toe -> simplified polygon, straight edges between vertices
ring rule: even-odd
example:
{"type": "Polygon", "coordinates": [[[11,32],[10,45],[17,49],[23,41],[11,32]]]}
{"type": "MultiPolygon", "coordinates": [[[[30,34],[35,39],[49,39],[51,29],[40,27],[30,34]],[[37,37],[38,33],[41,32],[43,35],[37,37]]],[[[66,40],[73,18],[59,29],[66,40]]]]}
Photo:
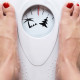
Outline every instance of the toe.
{"type": "Polygon", "coordinates": [[[3,15],[2,4],[0,4],[0,18],[4,16],[3,15]]]}
{"type": "Polygon", "coordinates": [[[15,16],[15,11],[13,7],[13,6],[8,3],[3,3],[3,11],[6,16],[10,17],[14,16],[13,17],[15,16]]]}
{"type": "Polygon", "coordinates": [[[79,4],[76,4],[74,7],[73,16],[74,18],[78,18],[79,16],[80,9],[79,8],[79,4]]]}
{"type": "Polygon", "coordinates": [[[80,23],[80,5],[79,7],[79,18],[78,19],[80,23]]]}
{"type": "Polygon", "coordinates": [[[66,15],[67,16],[71,16],[71,15],[73,12],[73,3],[69,3],[65,4],[62,10],[62,16],[66,15]]]}

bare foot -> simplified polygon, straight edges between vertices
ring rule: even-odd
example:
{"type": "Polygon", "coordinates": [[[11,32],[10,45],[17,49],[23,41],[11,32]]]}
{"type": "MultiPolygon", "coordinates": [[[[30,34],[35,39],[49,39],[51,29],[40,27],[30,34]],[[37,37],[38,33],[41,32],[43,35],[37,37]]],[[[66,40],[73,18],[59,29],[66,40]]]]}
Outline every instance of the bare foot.
{"type": "Polygon", "coordinates": [[[57,79],[55,80],[80,80],[80,75],[79,70],[77,66],[78,59],[80,52],[80,8],[79,4],[73,5],[73,3],[69,3],[67,4],[63,7],[61,20],[60,22],[59,41],[59,55],[57,63],[57,68],[56,73],[57,77],[56,77],[57,79]]]}
{"type": "Polygon", "coordinates": [[[16,22],[15,11],[13,7],[11,7],[13,6],[7,3],[2,4],[4,5],[0,4],[0,80],[18,80],[17,77],[18,79],[19,65],[17,54],[17,26],[16,22]]]}

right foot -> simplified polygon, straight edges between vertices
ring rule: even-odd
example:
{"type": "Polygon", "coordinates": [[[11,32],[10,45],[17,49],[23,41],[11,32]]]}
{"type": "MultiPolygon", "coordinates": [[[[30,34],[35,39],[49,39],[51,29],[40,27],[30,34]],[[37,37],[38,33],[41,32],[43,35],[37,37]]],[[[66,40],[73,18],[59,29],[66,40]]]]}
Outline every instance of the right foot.
{"type": "Polygon", "coordinates": [[[13,6],[7,3],[2,4],[4,5],[0,4],[0,80],[18,80],[16,78],[20,77],[18,76],[19,70],[19,66],[20,68],[17,55],[17,27],[15,13],[13,6]],[[16,77],[15,78],[15,79],[12,78],[16,77]]]}
{"type": "Polygon", "coordinates": [[[57,63],[57,71],[56,69],[57,80],[80,80],[80,75],[79,70],[77,66],[78,59],[80,52],[80,8],[79,4],[75,5],[72,4],[74,3],[71,3],[67,4],[63,7],[61,20],[60,22],[59,37],[59,55],[57,63]]]}

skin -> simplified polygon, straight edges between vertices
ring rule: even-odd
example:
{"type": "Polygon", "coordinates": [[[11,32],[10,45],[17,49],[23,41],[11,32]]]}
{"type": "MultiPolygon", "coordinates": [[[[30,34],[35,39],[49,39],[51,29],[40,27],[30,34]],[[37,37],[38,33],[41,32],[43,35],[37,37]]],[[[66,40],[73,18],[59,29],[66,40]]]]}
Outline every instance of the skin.
{"type": "Polygon", "coordinates": [[[59,37],[59,54],[57,62],[56,75],[56,80],[80,80],[79,64],[78,61],[79,63],[80,48],[80,6],[75,5],[71,8],[67,8],[66,5],[67,5],[66,3],[64,7],[63,7],[61,20],[60,21],[59,37]]]}
{"type": "MultiPolygon", "coordinates": [[[[80,75],[79,68],[78,68],[79,66],[78,62],[79,62],[80,44],[80,6],[77,6],[75,5],[70,9],[66,7],[67,3],[63,8],[62,12],[62,16],[60,21],[59,38],[59,54],[57,62],[56,75],[56,80],[80,80],[80,75]]],[[[0,80],[19,80],[19,73],[20,67],[18,58],[17,53],[17,26],[16,22],[15,11],[12,5],[9,6],[11,7],[5,8],[3,7],[1,3],[0,5],[0,80]],[[4,12],[6,15],[5,17],[3,14],[4,12]]]]}
{"type": "Polygon", "coordinates": [[[20,80],[18,79],[19,77],[19,68],[20,70],[19,62],[17,54],[17,26],[16,22],[15,11],[12,5],[9,6],[11,7],[6,8],[5,9],[1,3],[0,5],[0,80],[20,80]],[[3,14],[3,13],[6,15],[5,17],[3,14]]]}

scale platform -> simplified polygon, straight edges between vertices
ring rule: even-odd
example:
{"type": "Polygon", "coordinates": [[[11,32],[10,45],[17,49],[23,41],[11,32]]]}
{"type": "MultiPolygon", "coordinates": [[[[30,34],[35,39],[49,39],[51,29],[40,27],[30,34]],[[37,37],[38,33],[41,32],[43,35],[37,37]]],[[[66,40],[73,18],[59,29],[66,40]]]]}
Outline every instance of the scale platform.
{"type": "Polygon", "coordinates": [[[77,2],[78,4],[78,0],[58,0],[60,1],[54,0],[15,0],[17,1],[11,0],[0,0],[1,3],[5,2],[9,2],[10,3],[14,6],[16,14],[16,17],[18,25],[18,48],[20,61],[21,67],[20,80],[55,80],[56,63],[58,55],[58,37],[59,23],[61,15],[61,11],[63,6],[66,2],[70,2],[72,1],[73,3],[77,2]]]}

